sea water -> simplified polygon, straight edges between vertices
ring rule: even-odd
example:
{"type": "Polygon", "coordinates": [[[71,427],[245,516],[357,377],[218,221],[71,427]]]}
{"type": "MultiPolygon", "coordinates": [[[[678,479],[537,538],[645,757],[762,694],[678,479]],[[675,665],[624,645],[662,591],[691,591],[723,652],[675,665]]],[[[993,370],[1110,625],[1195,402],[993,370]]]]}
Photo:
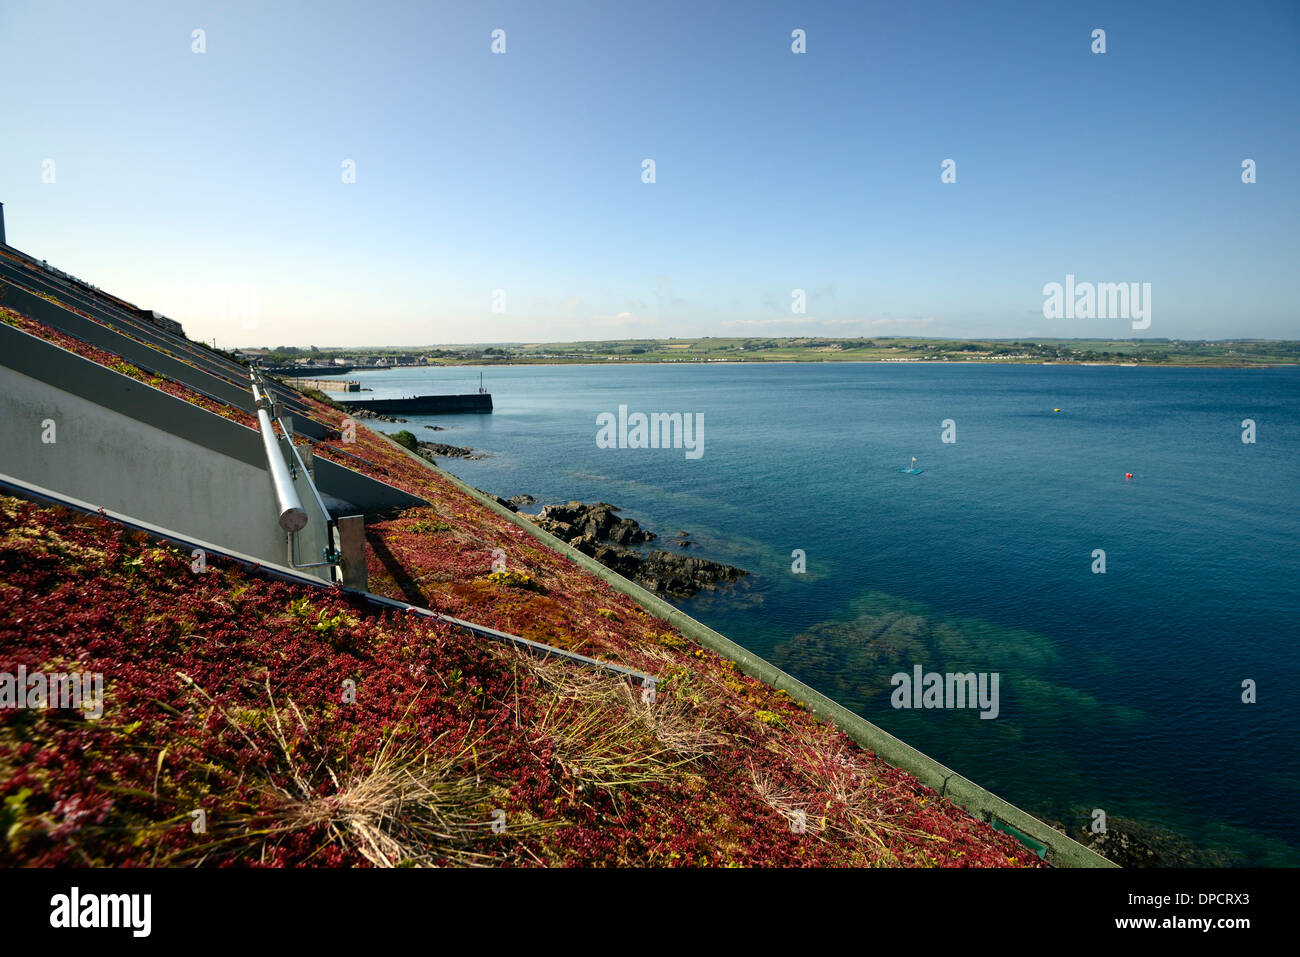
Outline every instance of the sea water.
{"type": "MultiPolygon", "coordinates": [[[[403,426],[421,438],[488,451],[483,460],[440,459],[443,468],[498,496],[529,493],[542,503],[608,500],[662,537],[655,546],[675,549],[678,530],[691,532],[691,553],[741,566],[753,573],[742,586],[677,602],[684,610],[959,772],[1033,814],[1076,828],[1097,819],[1138,824],[1191,861],[1300,865],[1300,749],[1294,731],[1300,668],[1300,511],[1300,369],[1210,369],[948,363],[608,364],[496,367],[485,370],[493,414],[413,417],[403,426]],[[597,420],[621,407],[698,418],[706,452],[694,460],[671,448],[601,447],[597,420]],[[996,720],[970,708],[896,707],[892,677],[921,671],[1000,676],[996,720]]],[[[479,369],[449,367],[352,373],[378,397],[477,390],[479,369]]]]}

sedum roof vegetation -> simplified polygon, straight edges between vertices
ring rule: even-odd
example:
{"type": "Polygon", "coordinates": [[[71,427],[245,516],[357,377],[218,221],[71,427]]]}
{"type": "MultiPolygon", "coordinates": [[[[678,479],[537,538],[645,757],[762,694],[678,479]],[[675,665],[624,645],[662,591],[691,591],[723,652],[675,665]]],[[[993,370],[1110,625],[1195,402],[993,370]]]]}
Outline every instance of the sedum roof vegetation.
{"type": "MultiPolygon", "coordinates": [[[[206,573],[194,572],[189,553],[96,515],[0,496],[0,673],[103,674],[103,716],[96,720],[77,710],[0,708],[0,863],[32,865],[237,866],[614,865],[653,866],[1043,866],[1031,852],[810,715],[796,700],[756,681],[459,490],[443,476],[357,423],[356,443],[322,442],[314,451],[432,502],[366,527],[371,591],[654,675],[653,700],[626,679],[477,638],[436,619],[380,607],[354,593],[273,579],[232,561],[209,556],[206,573]],[[495,549],[504,551],[507,571],[493,570],[495,549]]],[[[3,319],[129,375],[121,360],[7,310],[3,319]]],[[[176,383],[141,374],[145,382],[207,408],[216,404],[176,383]]],[[[342,413],[306,397],[323,421],[337,424],[342,413]]],[[[211,409],[247,425],[248,415],[211,409]]]]}

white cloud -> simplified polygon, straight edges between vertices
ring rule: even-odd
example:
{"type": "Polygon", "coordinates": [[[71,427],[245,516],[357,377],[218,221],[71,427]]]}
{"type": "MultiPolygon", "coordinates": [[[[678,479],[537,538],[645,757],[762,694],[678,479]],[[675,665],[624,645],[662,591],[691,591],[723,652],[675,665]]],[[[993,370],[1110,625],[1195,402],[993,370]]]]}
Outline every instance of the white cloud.
{"type": "Polygon", "coordinates": [[[626,328],[642,326],[650,327],[656,325],[656,321],[652,318],[638,317],[631,312],[623,311],[612,316],[606,315],[597,315],[590,318],[589,323],[593,326],[608,328],[613,327],[626,328]]]}
{"type": "Polygon", "coordinates": [[[896,326],[901,328],[922,327],[933,324],[936,320],[932,317],[908,319],[899,318],[870,320],[869,324],[874,327],[885,326],[896,326]]]}

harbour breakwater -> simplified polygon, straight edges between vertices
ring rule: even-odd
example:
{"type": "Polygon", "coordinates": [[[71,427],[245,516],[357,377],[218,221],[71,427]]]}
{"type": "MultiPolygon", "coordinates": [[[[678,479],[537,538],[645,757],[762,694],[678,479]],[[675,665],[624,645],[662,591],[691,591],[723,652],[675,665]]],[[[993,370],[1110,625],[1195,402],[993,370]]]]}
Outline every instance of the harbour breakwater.
{"type": "Polygon", "coordinates": [[[372,413],[417,415],[463,413],[490,413],[493,408],[490,392],[453,395],[429,395],[390,399],[375,399],[363,401],[338,401],[339,405],[349,411],[363,411],[372,413]]]}

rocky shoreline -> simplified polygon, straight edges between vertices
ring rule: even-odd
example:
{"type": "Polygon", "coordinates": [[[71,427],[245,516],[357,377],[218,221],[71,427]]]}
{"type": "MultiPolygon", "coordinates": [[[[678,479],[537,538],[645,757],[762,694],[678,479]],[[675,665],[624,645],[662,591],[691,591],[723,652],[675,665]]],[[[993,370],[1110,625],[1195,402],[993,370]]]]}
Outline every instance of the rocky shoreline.
{"type": "MultiPolygon", "coordinates": [[[[658,536],[635,521],[618,515],[619,507],[603,502],[586,504],[578,501],[543,506],[536,515],[519,511],[522,506],[535,504],[535,499],[527,495],[518,495],[508,499],[493,496],[498,503],[514,511],[609,568],[654,592],[676,598],[689,598],[704,590],[713,591],[724,585],[733,584],[748,575],[748,571],[722,563],[659,549],[644,552],[636,547],[657,540],[658,536]]],[[[689,532],[680,531],[676,540],[679,547],[689,547],[689,532]]]]}
{"type": "Polygon", "coordinates": [[[471,448],[454,446],[442,443],[430,442],[418,440],[419,454],[431,459],[435,455],[447,458],[458,458],[470,460],[477,460],[487,457],[487,453],[477,451],[471,448]]]}
{"type": "Polygon", "coordinates": [[[457,458],[469,460],[477,460],[487,457],[488,453],[482,452],[466,447],[461,447],[418,439],[407,430],[403,430],[389,435],[391,439],[416,454],[435,464],[435,456],[445,458],[457,458]]]}
{"type": "Polygon", "coordinates": [[[361,419],[387,422],[392,423],[406,423],[406,419],[362,409],[348,410],[348,415],[355,419],[361,419]]]}

